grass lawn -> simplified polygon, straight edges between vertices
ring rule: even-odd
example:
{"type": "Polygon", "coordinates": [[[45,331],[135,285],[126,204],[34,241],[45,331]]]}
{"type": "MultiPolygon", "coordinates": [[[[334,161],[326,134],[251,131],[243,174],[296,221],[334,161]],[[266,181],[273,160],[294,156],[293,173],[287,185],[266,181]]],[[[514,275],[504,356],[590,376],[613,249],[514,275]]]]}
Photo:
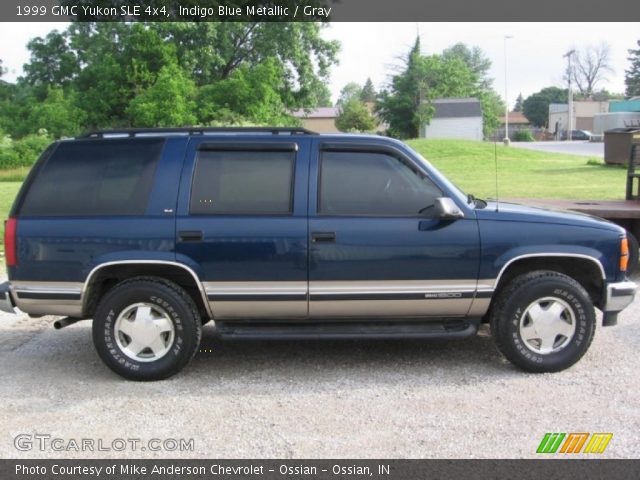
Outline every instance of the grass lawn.
{"type": "Polygon", "coordinates": [[[9,211],[17,194],[22,182],[10,182],[0,181],[0,245],[4,244],[4,221],[8,216],[9,211]]]}
{"type": "MultiPolygon", "coordinates": [[[[523,149],[505,147],[500,143],[497,147],[498,159],[499,197],[503,198],[514,197],[583,199],[623,199],[625,194],[626,168],[586,164],[598,161],[585,157],[532,151],[523,149]]],[[[407,142],[467,193],[471,193],[481,198],[495,198],[494,143],[452,140],[424,140],[418,139],[407,142]]],[[[0,170],[0,246],[4,237],[4,222],[23,179],[28,169],[0,170]]]]}
{"type": "MultiPolygon", "coordinates": [[[[622,167],[586,164],[603,162],[598,159],[572,155],[533,151],[497,144],[498,168],[498,185],[500,198],[516,197],[533,198],[596,199],[625,199],[626,169],[622,167]]],[[[406,142],[413,148],[419,152],[437,168],[464,191],[481,198],[495,198],[495,177],[494,144],[486,142],[439,140],[423,140],[419,139],[406,142]]]]}

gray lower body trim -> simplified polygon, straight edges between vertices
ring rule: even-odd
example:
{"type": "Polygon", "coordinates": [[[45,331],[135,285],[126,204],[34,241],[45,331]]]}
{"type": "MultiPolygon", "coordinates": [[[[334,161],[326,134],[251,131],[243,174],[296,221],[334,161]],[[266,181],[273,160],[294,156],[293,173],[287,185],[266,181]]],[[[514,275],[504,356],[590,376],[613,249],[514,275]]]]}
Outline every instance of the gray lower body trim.
{"type": "Polygon", "coordinates": [[[82,317],[82,283],[74,282],[31,282],[17,281],[11,284],[12,294],[16,307],[26,313],[33,315],[55,315],[77,317],[82,317]]]}
{"type": "Polygon", "coordinates": [[[478,281],[474,280],[417,280],[359,281],[311,281],[307,287],[307,282],[205,282],[204,287],[215,319],[273,319],[312,318],[354,318],[365,317],[372,318],[466,316],[473,312],[473,316],[482,316],[488,308],[492,290],[488,287],[493,281],[482,281],[483,293],[477,298],[478,281]]]}

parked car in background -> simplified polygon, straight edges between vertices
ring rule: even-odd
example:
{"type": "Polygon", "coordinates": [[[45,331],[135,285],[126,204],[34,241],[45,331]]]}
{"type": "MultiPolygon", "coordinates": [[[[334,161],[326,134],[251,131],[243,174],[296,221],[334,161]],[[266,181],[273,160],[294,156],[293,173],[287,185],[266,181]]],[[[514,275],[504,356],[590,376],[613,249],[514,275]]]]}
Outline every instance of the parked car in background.
{"type": "Polygon", "coordinates": [[[52,144],[34,166],[16,198],[4,231],[9,281],[0,286],[0,309],[13,313],[15,306],[32,316],[57,315],[56,329],[90,318],[97,353],[109,368],[130,380],[162,380],[182,369],[199,350],[203,324],[213,319],[218,336],[228,339],[464,338],[476,334],[481,323],[488,323],[499,348],[512,363],[529,372],[552,372],[568,368],[586,353],[596,330],[595,306],[603,312],[603,325],[616,325],[618,314],[633,301],[637,286],[626,277],[633,267],[624,228],[595,217],[480,200],[463,193],[409,146],[389,138],[361,135],[320,135],[303,129],[251,128],[243,129],[176,129],[97,132],[52,144]]]}
{"type": "MultiPolygon", "coordinates": [[[[593,135],[590,131],[586,130],[572,130],[571,135],[571,140],[579,140],[590,141],[593,135]]],[[[567,134],[566,131],[563,135],[563,140],[567,140],[567,134]]]]}

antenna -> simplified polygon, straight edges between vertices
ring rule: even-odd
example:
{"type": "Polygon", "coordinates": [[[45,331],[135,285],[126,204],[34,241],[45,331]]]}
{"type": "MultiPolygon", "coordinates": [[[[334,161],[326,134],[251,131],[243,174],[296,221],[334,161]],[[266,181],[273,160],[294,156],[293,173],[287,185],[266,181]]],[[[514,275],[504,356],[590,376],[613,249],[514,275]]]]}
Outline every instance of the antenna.
{"type": "Polygon", "coordinates": [[[499,201],[498,180],[498,166],[497,145],[497,140],[495,136],[494,138],[494,152],[495,174],[495,179],[496,201],[496,212],[500,211],[499,210],[499,201]]]}

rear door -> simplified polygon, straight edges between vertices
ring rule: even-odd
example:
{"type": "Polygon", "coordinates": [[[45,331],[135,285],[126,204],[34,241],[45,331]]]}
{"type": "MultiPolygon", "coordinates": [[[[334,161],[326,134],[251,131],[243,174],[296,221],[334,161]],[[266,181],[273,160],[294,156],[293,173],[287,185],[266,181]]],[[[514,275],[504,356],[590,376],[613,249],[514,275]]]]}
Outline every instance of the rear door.
{"type": "Polygon", "coordinates": [[[363,145],[337,141],[320,145],[319,154],[312,159],[310,183],[310,286],[310,318],[453,317],[467,315],[476,290],[479,261],[479,235],[474,213],[467,213],[465,219],[443,220],[429,216],[435,199],[446,195],[420,166],[398,149],[381,144],[363,145]]]}
{"type": "Polygon", "coordinates": [[[309,154],[309,140],[303,137],[269,136],[242,138],[232,136],[228,139],[191,139],[181,181],[176,227],[176,245],[177,259],[192,266],[200,274],[215,319],[306,319],[308,314],[307,243],[307,193],[309,154]]]}

